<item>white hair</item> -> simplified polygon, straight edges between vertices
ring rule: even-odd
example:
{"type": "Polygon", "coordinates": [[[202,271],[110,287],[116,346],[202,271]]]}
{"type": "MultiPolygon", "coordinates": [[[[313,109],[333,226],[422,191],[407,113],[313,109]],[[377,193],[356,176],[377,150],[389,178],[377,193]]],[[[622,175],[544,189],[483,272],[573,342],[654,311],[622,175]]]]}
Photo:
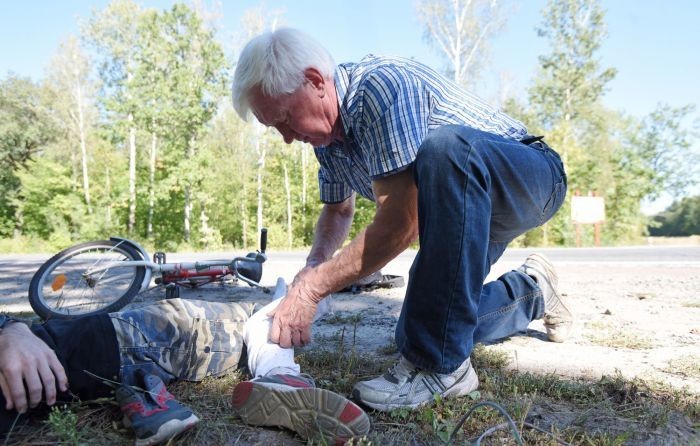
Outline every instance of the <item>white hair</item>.
{"type": "Polygon", "coordinates": [[[238,60],[233,79],[232,88],[233,105],[240,118],[247,119],[250,107],[249,98],[252,88],[259,87],[264,95],[273,97],[287,93],[292,93],[304,83],[304,71],[308,68],[315,68],[326,78],[332,78],[335,68],[333,59],[329,52],[315,40],[301,31],[290,28],[282,28],[272,32],[266,32],[255,37],[246,44],[238,60]]]}

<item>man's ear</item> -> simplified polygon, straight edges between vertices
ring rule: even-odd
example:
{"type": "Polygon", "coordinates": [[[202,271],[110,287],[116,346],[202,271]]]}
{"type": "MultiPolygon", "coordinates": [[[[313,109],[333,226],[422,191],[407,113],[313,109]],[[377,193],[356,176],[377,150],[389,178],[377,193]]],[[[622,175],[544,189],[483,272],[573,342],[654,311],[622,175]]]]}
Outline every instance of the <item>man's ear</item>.
{"type": "Polygon", "coordinates": [[[305,79],[319,92],[320,97],[325,96],[325,79],[321,73],[315,68],[311,67],[305,69],[304,72],[305,79]]]}

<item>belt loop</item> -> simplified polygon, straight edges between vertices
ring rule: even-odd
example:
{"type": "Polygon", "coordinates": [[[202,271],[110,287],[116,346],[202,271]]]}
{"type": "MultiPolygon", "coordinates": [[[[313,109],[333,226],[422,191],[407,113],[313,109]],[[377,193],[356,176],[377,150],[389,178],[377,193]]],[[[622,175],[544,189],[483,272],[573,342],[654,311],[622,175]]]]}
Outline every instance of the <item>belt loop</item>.
{"type": "Polygon", "coordinates": [[[544,136],[540,136],[526,135],[525,137],[520,140],[520,142],[526,145],[530,145],[533,143],[543,140],[544,136]]]}

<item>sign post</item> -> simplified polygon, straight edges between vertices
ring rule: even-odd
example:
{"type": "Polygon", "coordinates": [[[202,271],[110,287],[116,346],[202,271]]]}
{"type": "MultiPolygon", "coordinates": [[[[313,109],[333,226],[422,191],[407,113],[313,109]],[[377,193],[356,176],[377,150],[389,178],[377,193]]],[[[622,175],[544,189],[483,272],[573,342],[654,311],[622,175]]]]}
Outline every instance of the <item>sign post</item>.
{"type": "Polygon", "coordinates": [[[600,226],[605,220],[605,209],[604,198],[596,195],[595,192],[589,192],[588,196],[580,196],[577,190],[571,200],[571,219],[575,226],[575,240],[577,248],[581,246],[581,224],[594,224],[594,240],[595,246],[600,246],[600,226]]]}

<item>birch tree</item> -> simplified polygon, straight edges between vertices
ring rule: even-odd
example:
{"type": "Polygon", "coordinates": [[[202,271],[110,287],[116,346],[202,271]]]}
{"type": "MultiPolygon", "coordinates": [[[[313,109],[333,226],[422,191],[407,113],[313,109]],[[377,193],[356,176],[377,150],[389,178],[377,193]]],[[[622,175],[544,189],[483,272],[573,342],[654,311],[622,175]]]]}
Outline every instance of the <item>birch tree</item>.
{"type": "Polygon", "coordinates": [[[88,40],[97,50],[101,58],[99,69],[104,88],[102,99],[106,109],[115,114],[126,118],[126,125],[116,127],[125,129],[121,136],[127,140],[129,165],[129,206],[127,221],[127,231],[129,235],[133,234],[136,223],[136,167],[137,159],[135,115],[137,98],[130,87],[134,77],[136,48],[138,44],[138,19],[142,12],[137,4],[131,0],[114,0],[104,11],[94,14],[87,24],[84,30],[88,40]]]}
{"type": "Polygon", "coordinates": [[[94,96],[96,89],[95,83],[90,79],[91,66],[87,57],[80,47],[78,39],[74,37],[70,37],[60,44],[59,51],[54,57],[51,64],[48,79],[48,83],[54,91],[53,107],[60,126],[64,128],[69,141],[71,154],[77,152],[79,155],[83,194],[87,211],[91,215],[92,209],[90,190],[90,185],[88,145],[88,134],[94,126],[96,118],[96,111],[94,107],[94,96]]]}
{"type": "Polygon", "coordinates": [[[424,26],[424,39],[446,59],[448,64],[447,71],[455,82],[466,87],[474,87],[476,83],[488,57],[489,49],[489,41],[503,26],[505,22],[502,11],[502,6],[499,0],[419,0],[417,7],[418,19],[424,26]]]}

